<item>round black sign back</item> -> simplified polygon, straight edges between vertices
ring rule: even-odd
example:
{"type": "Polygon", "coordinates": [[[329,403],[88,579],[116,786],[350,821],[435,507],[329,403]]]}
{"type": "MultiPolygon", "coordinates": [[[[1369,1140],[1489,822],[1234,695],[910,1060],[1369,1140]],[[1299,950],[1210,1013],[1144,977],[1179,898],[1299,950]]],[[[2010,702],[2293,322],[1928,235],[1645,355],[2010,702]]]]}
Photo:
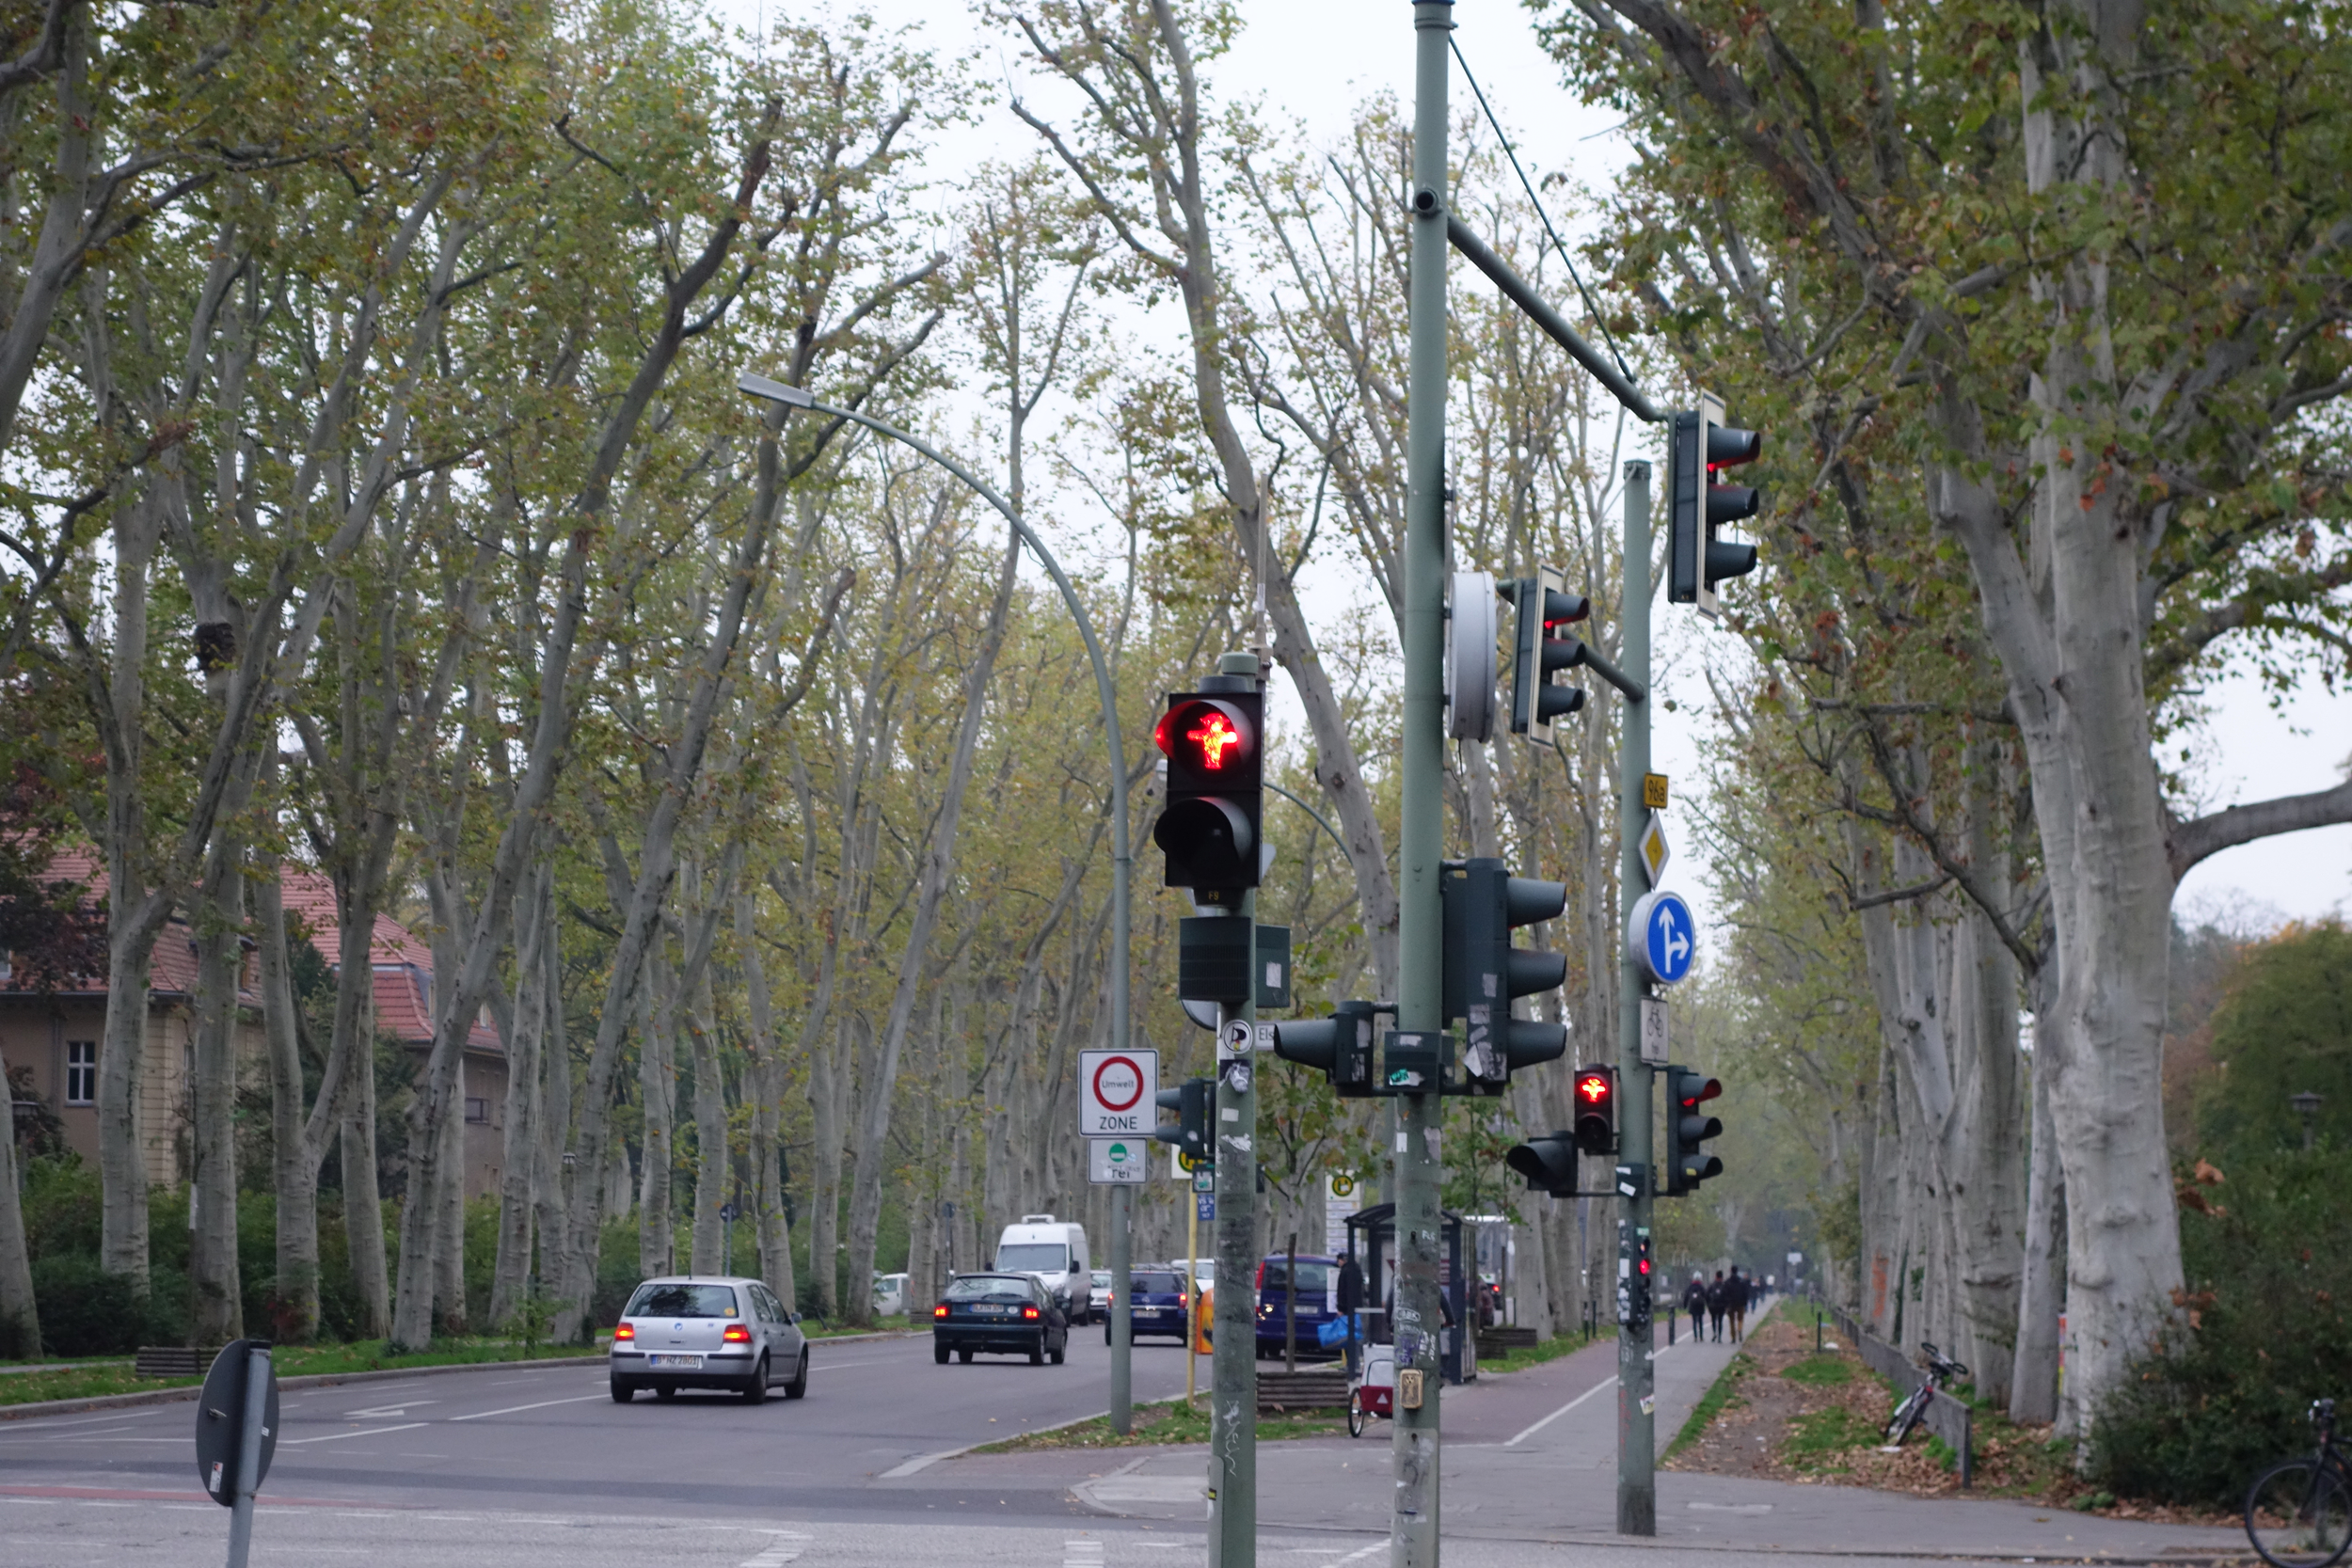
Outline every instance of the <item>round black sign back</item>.
{"type": "MultiPolygon", "coordinates": [[[[196,1434],[199,1478],[213,1499],[224,1506],[233,1506],[240,1489],[239,1464],[248,1364],[252,1351],[267,1352],[267,1344],[240,1338],[222,1348],[209,1370],[199,1395],[196,1434]]],[[[272,1464],[279,1418],[278,1384],[273,1365],[269,1368],[258,1470],[251,1486],[257,1491],[272,1464]]]]}

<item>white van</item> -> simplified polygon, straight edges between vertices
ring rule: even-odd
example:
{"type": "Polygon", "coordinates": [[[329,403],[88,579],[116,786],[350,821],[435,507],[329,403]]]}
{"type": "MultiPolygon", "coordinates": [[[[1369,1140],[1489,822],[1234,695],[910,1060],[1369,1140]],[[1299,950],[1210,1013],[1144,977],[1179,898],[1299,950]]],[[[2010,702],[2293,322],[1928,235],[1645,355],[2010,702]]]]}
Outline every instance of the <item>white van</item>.
{"type": "Polygon", "coordinates": [[[1002,1230],[993,1267],[1000,1272],[1031,1274],[1039,1277],[1063,1306],[1073,1325],[1089,1321],[1089,1299],[1091,1267],[1086,1232],[1080,1224],[1057,1222],[1053,1214],[1028,1214],[1002,1230]]]}

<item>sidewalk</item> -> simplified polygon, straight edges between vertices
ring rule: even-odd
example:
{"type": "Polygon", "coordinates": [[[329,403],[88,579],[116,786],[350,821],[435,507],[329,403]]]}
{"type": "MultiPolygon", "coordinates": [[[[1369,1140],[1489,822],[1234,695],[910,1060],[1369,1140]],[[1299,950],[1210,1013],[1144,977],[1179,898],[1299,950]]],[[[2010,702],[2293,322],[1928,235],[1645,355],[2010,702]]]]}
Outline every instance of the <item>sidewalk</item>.
{"type": "MultiPolygon", "coordinates": [[[[1656,1545],[1708,1550],[2041,1560],[2199,1560],[2249,1555],[2241,1533],[2095,1517],[2009,1501],[1920,1498],[1854,1488],[1660,1471],[1656,1545]]],[[[1443,1392],[1442,1521],[1446,1537],[1620,1545],[1645,1544],[1614,1533],[1617,1398],[1614,1343],[1602,1340],[1561,1360],[1443,1392]]],[[[1118,1452],[970,1456],[935,1466],[936,1485],[1040,1487],[1058,1473],[1074,1499],[1104,1515],[1192,1525],[1205,1519],[1206,1449],[1192,1446],[1118,1452]]],[[[1269,1442],[1258,1448],[1259,1519],[1263,1528],[1386,1533],[1391,1490],[1389,1424],[1375,1421],[1363,1437],[1269,1442]]],[[[1657,1350],[1656,1442],[1662,1452],[1738,1347],[1688,1341],[1657,1350]]]]}

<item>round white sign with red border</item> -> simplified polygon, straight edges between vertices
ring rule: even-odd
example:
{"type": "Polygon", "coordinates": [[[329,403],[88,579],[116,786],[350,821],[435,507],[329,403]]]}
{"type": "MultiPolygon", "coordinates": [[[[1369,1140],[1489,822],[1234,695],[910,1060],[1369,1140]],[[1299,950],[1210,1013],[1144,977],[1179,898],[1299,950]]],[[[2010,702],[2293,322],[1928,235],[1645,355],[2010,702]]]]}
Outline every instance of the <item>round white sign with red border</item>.
{"type": "Polygon", "coordinates": [[[1154,1099],[1157,1089],[1157,1053],[1156,1050],[1083,1051],[1079,1053],[1079,1105],[1081,1135],[1089,1138],[1149,1137],[1159,1117],[1154,1099]]]}

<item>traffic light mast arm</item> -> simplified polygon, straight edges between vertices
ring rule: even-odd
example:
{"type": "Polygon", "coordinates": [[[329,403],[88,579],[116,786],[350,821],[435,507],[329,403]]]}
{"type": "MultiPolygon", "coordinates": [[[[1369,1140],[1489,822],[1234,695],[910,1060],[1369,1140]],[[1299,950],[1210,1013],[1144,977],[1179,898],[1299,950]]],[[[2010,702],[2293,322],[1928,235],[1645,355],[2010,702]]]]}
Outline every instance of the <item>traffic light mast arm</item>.
{"type": "Polygon", "coordinates": [[[1447,214],[1447,239],[1503,293],[1593,375],[1635,416],[1648,422],[1661,422],[1665,418],[1618,369],[1582,339],[1563,318],[1456,216],[1447,214]]]}
{"type": "Polygon", "coordinates": [[[1649,690],[1646,685],[1630,677],[1587,643],[1583,643],[1580,662],[1590,668],[1604,680],[1615,688],[1631,703],[1644,703],[1649,690]]]}

